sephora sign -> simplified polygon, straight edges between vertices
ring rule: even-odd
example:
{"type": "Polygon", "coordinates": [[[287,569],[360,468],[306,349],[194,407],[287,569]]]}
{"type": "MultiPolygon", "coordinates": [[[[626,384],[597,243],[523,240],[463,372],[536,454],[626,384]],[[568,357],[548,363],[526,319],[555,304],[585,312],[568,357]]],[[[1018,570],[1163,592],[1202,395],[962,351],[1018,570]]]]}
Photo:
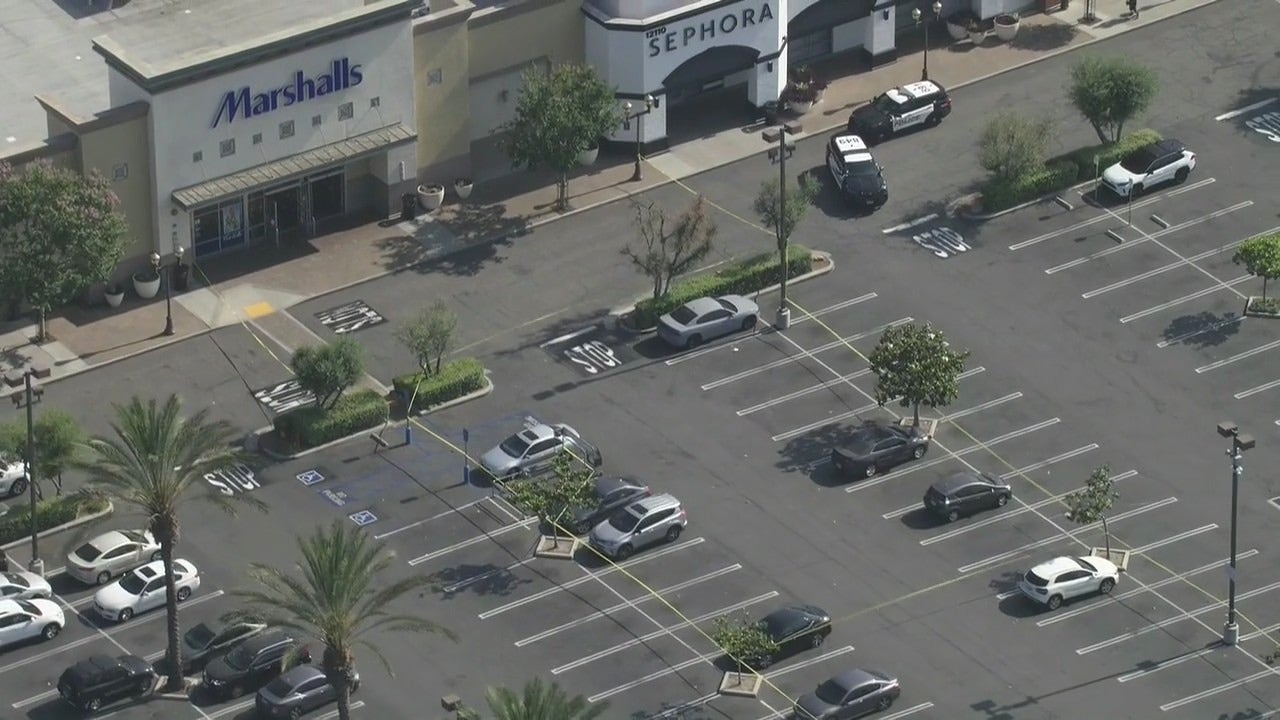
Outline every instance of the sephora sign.
{"type": "Polygon", "coordinates": [[[357,86],[363,81],[362,64],[350,64],[349,58],[343,57],[332,61],[325,72],[309,77],[301,70],[295,71],[287,83],[273,88],[257,90],[247,86],[225,93],[218,107],[212,127],[216,128],[223,123],[229,124],[238,119],[245,120],[270,113],[280,108],[287,107],[357,86]]]}

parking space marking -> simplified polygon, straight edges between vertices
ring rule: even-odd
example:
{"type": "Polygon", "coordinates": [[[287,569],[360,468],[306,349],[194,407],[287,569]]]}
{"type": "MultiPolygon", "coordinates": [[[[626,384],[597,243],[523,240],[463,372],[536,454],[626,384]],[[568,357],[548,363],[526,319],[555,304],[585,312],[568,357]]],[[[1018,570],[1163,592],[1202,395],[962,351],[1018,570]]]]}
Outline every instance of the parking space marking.
{"type": "Polygon", "coordinates": [[[1274,388],[1280,385],[1280,378],[1248,389],[1234,394],[1234,399],[1242,399],[1274,388]]]}
{"type": "MultiPolygon", "coordinates": [[[[1086,220],[1078,222],[1068,227],[1047,232],[1041,235],[1009,246],[1009,250],[1017,251],[1063,235],[1069,234],[1110,218],[1105,213],[1086,220]]],[[[1169,192],[1168,194],[1155,196],[1133,203],[1131,208],[1136,209],[1148,206],[1158,202],[1174,194],[1169,192]]],[[[1216,178],[1208,178],[1179,189],[1182,190],[1193,190],[1216,182],[1216,178]]]]}
{"type": "Polygon", "coordinates": [[[1238,323],[1244,320],[1246,316],[1242,316],[1231,317],[1214,323],[1208,326],[1168,339],[1160,341],[1156,345],[1157,348],[1162,349],[1199,335],[1218,330],[1224,327],[1238,323]]]}
{"type": "Polygon", "coordinates": [[[1180,541],[1201,534],[1217,529],[1219,525],[1212,523],[1190,530],[1135,548],[1131,552],[1135,555],[1140,555],[1148,552],[1180,541]]]}
{"type": "MultiPolygon", "coordinates": [[[[1153,240],[1237,211],[1254,205],[1252,201],[1244,201],[1230,207],[1221,209],[1151,234],[1142,233],[1143,237],[1110,247],[1047,269],[1043,272],[1050,275],[1132,248],[1153,240]]],[[[1120,219],[1118,215],[1109,210],[1104,217],[1109,218],[1120,219]]]]}
{"type": "Polygon", "coordinates": [[[742,569],[742,564],[734,564],[658,590],[627,601],[622,602],[556,626],[514,642],[515,647],[524,647],[562,632],[608,616],[629,607],[651,601],[657,596],[665,596],[742,569]]]}
{"type": "Polygon", "coordinates": [[[915,227],[929,222],[939,217],[937,213],[930,214],[889,228],[882,229],[882,233],[886,235],[915,227]]]}
{"type": "Polygon", "coordinates": [[[1233,241],[1219,248],[1207,250],[1189,258],[1185,261],[1176,261],[1160,267],[1082,294],[1081,298],[1088,299],[1141,281],[1178,268],[1185,267],[1190,263],[1197,262],[1234,248],[1248,241],[1247,239],[1233,241]]]}
{"type": "Polygon", "coordinates": [[[489,500],[489,497],[484,497],[435,514],[431,516],[415,521],[407,525],[382,533],[374,535],[374,540],[381,540],[395,535],[399,533],[447,516],[458,514],[463,510],[489,500]]]}
{"type": "Polygon", "coordinates": [[[1218,115],[1213,119],[1218,122],[1232,119],[1269,105],[1275,102],[1280,98],[1272,98],[1261,101],[1218,115]]]}
{"type": "MultiPolygon", "coordinates": [[[[339,710],[334,710],[326,713],[314,719],[317,720],[333,720],[339,716],[339,710]]],[[[349,710],[356,710],[364,707],[365,703],[362,701],[354,701],[349,706],[349,710]]]]}
{"type": "Polygon", "coordinates": [[[1236,286],[1254,278],[1252,274],[1246,274],[1229,281],[1218,280],[1216,285],[1189,294],[1120,318],[1119,321],[1123,324],[1163,311],[1184,303],[1189,302],[1225,289],[1232,289],[1236,286]]]}
{"type": "MultiPolygon", "coordinates": [[[[1140,628],[1076,650],[1077,655],[1085,655],[1120,643],[1194,618],[1228,605],[1226,600],[1220,600],[1157,622],[1144,626],[1140,628]]],[[[1245,600],[1271,591],[1280,588],[1280,580],[1265,586],[1242,593],[1237,596],[1237,602],[1245,600]]]]}
{"type": "Polygon", "coordinates": [[[824,344],[816,348],[775,360],[719,379],[702,385],[701,389],[706,391],[721,387],[797,361],[801,359],[823,353],[836,348],[846,348],[848,343],[881,334],[887,329],[910,323],[914,320],[910,316],[893,321],[870,330],[841,338],[824,344]]]}
{"type": "MultiPolygon", "coordinates": [[[[1102,526],[1100,522],[1094,522],[1080,527],[1072,532],[1072,536],[1061,533],[1050,537],[1024,544],[1014,549],[962,566],[957,571],[963,575],[975,570],[998,565],[1021,556],[1030,551],[1068,539],[1072,539],[1075,534],[1082,533],[1102,526]]],[[[1177,497],[1170,497],[1147,504],[1116,515],[1108,519],[1109,523],[1113,524],[1118,521],[1130,518],[1165,506],[1177,502],[1177,497]]]]}
{"type": "MultiPolygon", "coordinates": [[[[994,399],[952,414],[945,414],[940,418],[940,422],[952,422],[959,419],[1005,403],[1021,398],[1023,395],[1019,390],[1002,397],[994,399]]],[[[986,369],[981,367],[973,369],[976,371],[981,371],[986,369]]]]}
{"type": "Polygon", "coordinates": [[[525,529],[538,521],[537,517],[531,517],[515,523],[501,527],[491,532],[485,533],[409,560],[408,565],[416,566],[442,556],[470,546],[484,542],[518,529],[525,529]]]}
{"type": "Polygon", "coordinates": [[[919,712],[930,709],[935,706],[933,702],[925,702],[880,718],[879,720],[899,720],[919,712]]]}
{"type": "Polygon", "coordinates": [[[829,388],[833,385],[846,383],[850,381],[871,374],[871,370],[867,368],[804,388],[754,405],[736,412],[737,416],[745,416],[776,405],[829,388]]]}
{"type": "Polygon", "coordinates": [[[700,623],[733,613],[754,605],[777,597],[780,593],[775,590],[733,604],[669,626],[664,626],[655,622],[659,629],[646,634],[634,637],[628,640],[551,669],[554,676],[585,665],[667,635],[672,635],[675,631],[693,627],[700,623]]]}
{"type": "Polygon", "coordinates": [[[217,711],[206,716],[208,718],[215,719],[221,717],[227,716],[245,709],[255,704],[255,697],[250,699],[236,703],[227,707],[221,708],[217,711]]]}
{"type": "Polygon", "coordinates": [[[619,570],[628,568],[663,557],[669,554],[693,547],[706,541],[704,537],[698,537],[676,545],[672,545],[627,561],[623,563],[613,564],[592,574],[565,582],[495,608],[478,614],[479,619],[487,619],[531,603],[554,594],[586,583],[597,577],[603,577],[619,570]]]}
{"type": "Polygon", "coordinates": [[[491,569],[457,582],[442,587],[441,591],[446,594],[453,594],[460,590],[495,576],[509,573],[519,568],[527,565],[536,558],[530,557],[512,563],[504,567],[491,569]]]}
{"type": "Polygon", "coordinates": [[[1201,374],[1236,362],[1270,350],[1280,346],[1280,340],[1276,340],[1229,357],[1194,369],[1197,374],[1201,374]]]}
{"type": "Polygon", "coordinates": [[[588,702],[595,703],[634,688],[676,673],[698,664],[710,661],[722,655],[723,651],[718,650],[709,653],[705,653],[693,658],[671,665],[664,669],[649,674],[642,677],[617,686],[588,697],[588,702]]]}
{"type": "Polygon", "coordinates": [[[1249,676],[1213,687],[1160,706],[1160,710],[1166,712],[1247,684],[1266,677],[1280,673],[1280,668],[1275,669],[1266,669],[1249,676]]]}
{"type": "MultiPolygon", "coordinates": [[[[1153,666],[1116,677],[1118,682],[1123,683],[1143,678],[1160,671],[1218,651],[1227,647],[1219,640],[1202,649],[1180,655],[1171,659],[1153,664],[1153,666]]],[[[1267,635],[1280,629],[1280,623],[1272,625],[1241,636],[1237,640],[1241,643],[1267,635]]]]}
{"type": "Polygon", "coordinates": [[[1026,435],[1056,424],[1061,420],[1056,417],[1002,435],[985,442],[976,444],[948,453],[944,456],[910,466],[881,476],[868,479],[845,489],[848,494],[866,489],[920,470],[924,469],[986,449],[990,448],[1012,439],[1026,435]]]}

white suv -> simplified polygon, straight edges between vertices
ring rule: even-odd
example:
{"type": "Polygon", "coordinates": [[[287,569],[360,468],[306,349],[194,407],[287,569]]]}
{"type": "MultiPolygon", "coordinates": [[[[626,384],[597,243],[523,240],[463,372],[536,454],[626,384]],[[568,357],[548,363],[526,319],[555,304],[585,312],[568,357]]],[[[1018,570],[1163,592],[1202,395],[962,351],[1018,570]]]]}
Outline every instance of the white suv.
{"type": "Polygon", "coordinates": [[[63,611],[55,602],[44,599],[31,599],[29,600],[0,600],[0,646],[6,646],[40,637],[47,641],[57,636],[65,625],[65,619],[63,611]]]}
{"type": "Polygon", "coordinates": [[[0,496],[11,497],[19,495],[27,489],[28,485],[25,464],[20,460],[11,460],[0,453],[0,496]]]}
{"type": "Polygon", "coordinates": [[[1169,182],[1182,183],[1196,166],[1196,155],[1176,139],[1163,139],[1137,152],[1129,158],[1106,169],[1102,176],[1102,184],[1122,198],[1137,197],[1151,187],[1169,182]]]}
{"type": "Polygon", "coordinates": [[[1053,610],[1058,609],[1065,600],[1093,593],[1109,594],[1114,588],[1119,576],[1118,566],[1108,560],[1097,556],[1083,557],[1061,556],[1035,566],[1022,577],[1018,584],[1018,588],[1024,596],[1053,610]]]}

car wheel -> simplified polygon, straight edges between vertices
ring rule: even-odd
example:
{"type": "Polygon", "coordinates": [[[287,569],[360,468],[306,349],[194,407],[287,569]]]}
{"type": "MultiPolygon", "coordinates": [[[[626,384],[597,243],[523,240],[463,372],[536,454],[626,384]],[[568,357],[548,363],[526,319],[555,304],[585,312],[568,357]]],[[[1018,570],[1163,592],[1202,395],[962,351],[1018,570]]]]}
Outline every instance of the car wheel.
{"type": "Polygon", "coordinates": [[[934,112],[927,117],[925,121],[925,126],[930,128],[935,127],[940,124],[941,118],[940,113],[934,112]]]}
{"type": "Polygon", "coordinates": [[[14,480],[11,486],[10,485],[9,497],[13,497],[21,494],[27,489],[27,481],[23,478],[19,478],[14,480]]]}
{"type": "Polygon", "coordinates": [[[137,690],[135,694],[140,696],[145,694],[151,689],[152,685],[151,681],[145,679],[140,681],[137,686],[137,690]]]}
{"type": "Polygon", "coordinates": [[[1050,610],[1056,610],[1061,607],[1063,600],[1062,596],[1055,594],[1048,599],[1047,606],[1050,610]]]}
{"type": "Polygon", "coordinates": [[[1111,578],[1106,578],[1101,581],[1099,588],[1099,592],[1102,594],[1109,594],[1114,588],[1115,584],[1115,580],[1111,578]]]}
{"type": "Polygon", "coordinates": [[[948,522],[954,522],[958,520],[959,516],[959,511],[953,509],[948,512],[947,517],[948,522]]]}
{"type": "Polygon", "coordinates": [[[237,698],[243,696],[245,691],[243,687],[239,685],[232,685],[227,693],[230,698],[237,698]]]}
{"type": "Polygon", "coordinates": [[[892,706],[893,702],[893,697],[885,696],[880,698],[877,702],[877,709],[881,711],[886,710],[892,706]]]}
{"type": "Polygon", "coordinates": [[[1175,181],[1180,184],[1184,182],[1189,175],[1190,170],[1186,167],[1182,167],[1176,172],[1175,177],[1175,181]]]}
{"type": "Polygon", "coordinates": [[[678,525],[674,525],[667,530],[665,538],[668,543],[674,543],[680,536],[682,531],[682,527],[678,525]]]}
{"type": "Polygon", "coordinates": [[[42,628],[41,637],[45,640],[52,640],[61,632],[61,626],[55,623],[51,623],[42,628]]]}
{"type": "Polygon", "coordinates": [[[187,587],[177,589],[176,598],[178,602],[183,602],[189,598],[191,594],[191,590],[187,587]]]}
{"type": "Polygon", "coordinates": [[[152,562],[159,561],[163,559],[162,551],[158,550],[151,554],[151,558],[150,558],[152,562]]]}
{"type": "Polygon", "coordinates": [[[97,711],[101,708],[102,704],[101,699],[97,698],[93,698],[86,702],[85,707],[86,710],[92,713],[97,711]]]}
{"type": "Polygon", "coordinates": [[[765,669],[769,667],[773,664],[773,658],[769,655],[765,655],[758,659],[757,663],[756,670],[760,670],[765,669]]]}
{"type": "Polygon", "coordinates": [[[694,334],[687,339],[685,345],[685,349],[692,349],[698,347],[702,342],[702,338],[699,334],[694,334]]]}
{"type": "Polygon", "coordinates": [[[633,552],[633,548],[628,544],[627,545],[623,545],[616,551],[615,560],[620,562],[625,560],[631,556],[633,552]]]}
{"type": "Polygon", "coordinates": [[[864,473],[867,478],[870,478],[876,475],[878,468],[875,463],[869,463],[865,468],[864,473]]]}
{"type": "Polygon", "coordinates": [[[825,635],[821,633],[816,633],[811,636],[811,642],[810,640],[811,647],[815,649],[820,647],[823,643],[825,639],[825,635]]]}
{"type": "Polygon", "coordinates": [[[302,709],[299,707],[294,707],[289,714],[289,718],[292,720],[298,720],[302,715],[302,709]]]}
{"type": "Polygon", "coordinates": [[[132,618],[134,614],[133,610],[129,608],[125,608],[120,611],[118,618],[118,622],[126,622],[132,618]]]}
{"type": "Polygon", "coordinates": [[[912,454],[914,459],[918,460],[924,456],[926,452],[926,448],[923,444],[914,449],[912,454]]]}
{"type": "Polygon", "coordinates": [[[1143,184],[1139,183],[1133,186],[1130,192],[1130,198],[1135,198],[1140,196],[1144,193],[1144,188],[1143,184]]]}
{"type": "Polygon", "coordinates": [[[744,319],[741,326],[744,331],[753,329],[757,323],[757,316],[751,315],[744,319]]]}
{"type": "Polygon", "coordinates": [[[103,585],[107,583],[111,580],[112,574],[108,571],[104,571],[99,573],[96,579],[98,585],[103,585]]]}

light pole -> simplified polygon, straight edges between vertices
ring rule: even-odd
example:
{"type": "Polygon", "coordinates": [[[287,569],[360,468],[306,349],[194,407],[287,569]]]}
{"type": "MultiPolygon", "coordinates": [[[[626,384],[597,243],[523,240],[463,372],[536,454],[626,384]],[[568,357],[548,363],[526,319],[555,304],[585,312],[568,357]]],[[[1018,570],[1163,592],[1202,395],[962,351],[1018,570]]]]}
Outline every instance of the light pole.
{"type": "Polygon", "coordinates": [[[775,326],[781,331],[790,327],[790,311],[787,301],[787,288],[788,272],[787,251],[788,238],[784,226],[786,211],[786,188],[787,180],[785,166],[786,159],[795,149],[795,144],[787,145],[786,136],[801,133],[802,127],[799,122],[787,121],[777,128],[763,131],[762,138],[769,143],[777,143],[777,148],[769,150],[769,159],[779,165],[779,202],[776,215],[776,238],[778,243],[781,263],[780,304],[776,315],[775,326]]]}
{"type": "MultiPolygon", "coordinates": [[[[163,269],[165,273],[164,279],[166,306],[166,322],[163,334],[168,337],[175,334],[173,322],[171,305],[172,287],[175,268],[179,265],[184,254],[184,248],[180,245],[175,248],[174,254],[175,256],[173,265],[166,265],[163,269]]],[[[158,252],[153,252],[150,257],[153,268],[159,275],[161,271],[161,257],[158,252]]]]}
{"type": "Polygon", "coordinates": [[[38,555],[37,492],[34,474],[34,467],[36,459],[33,419],[33,405],[42,398],[43,389],[34,387],[33,382],[37,371],[33,368],[28,368],[23,372],[24,384],[24,393],[11,396],[14,405],[26,408],[27,440],[24,455],[24,471],[28,485],[30,509],[31,557],[29,568],[33,573],[43,576],[44,566],[38,555]]]}
{"type": "Polygon", "coordinates": [[[623,129],[629,129],[632,119],[636,122],[635,158],[632,181],[637,182],[643,180],[642,161],[642,117],[650,113],[654,105],[655,101],[652,95],[646,94],[643,99],[644,103],[644,109],[632,114],[633,106],[629,101],[624,104],[624,111],[626,118],[623,129]]]}
{"type": "MultiPolygon", "coordinates": [[[[940,0],[935,0],[931,7],[934,16],[931,21],[924,23],[924,43],[923,66],[921,80],[926,82],[929,78],[928,71],[929,31],[930,22],[939,19],[942,8],[942,4],[940,0]]],[[[912,9],[911,16],[918,27],[921,23],[922,13],[918,7],[912,9]]]]}
{"type": "Polygon", "coordinates": [[[1230,551],[1228,573],[1229,586],[1228,613],[1226,623],[1223,630],[1223,644],[1230,646],[1235,646],[1240,638],[1236,612],[1237,524],[1238,516],[1238,488],[1243,469],[1243,452],[1253,448],[1256,444],[1254,438],[1248,434],[1241,434],[1237,425],[1230,421],[1222,421],[1217,424],[1217,433],[1223,437],[1230,437],[1232,441],[1231,449],[1226,454],[1231,458],[1232,468],[1230,542],[1230,551]]]}

